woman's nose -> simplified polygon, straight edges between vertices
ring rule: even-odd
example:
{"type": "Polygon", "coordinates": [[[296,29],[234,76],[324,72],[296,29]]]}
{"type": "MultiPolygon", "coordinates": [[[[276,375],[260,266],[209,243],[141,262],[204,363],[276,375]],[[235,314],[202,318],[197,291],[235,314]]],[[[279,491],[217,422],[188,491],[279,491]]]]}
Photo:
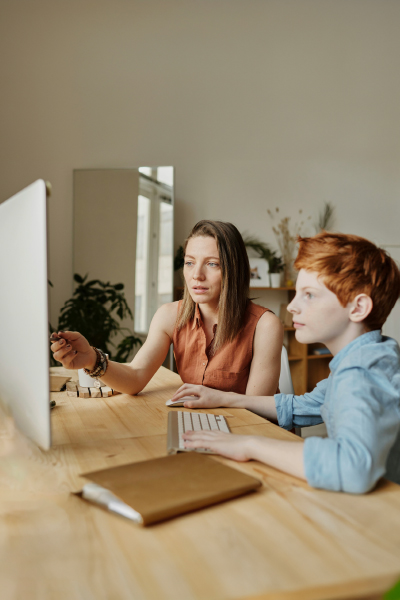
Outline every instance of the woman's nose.
{"type": "Polygon", "coordinates": [[[193,272],[193,279],[196,280],[202,280],[204,279],[204,275],[200,266],[196,266],[193,272]]]}

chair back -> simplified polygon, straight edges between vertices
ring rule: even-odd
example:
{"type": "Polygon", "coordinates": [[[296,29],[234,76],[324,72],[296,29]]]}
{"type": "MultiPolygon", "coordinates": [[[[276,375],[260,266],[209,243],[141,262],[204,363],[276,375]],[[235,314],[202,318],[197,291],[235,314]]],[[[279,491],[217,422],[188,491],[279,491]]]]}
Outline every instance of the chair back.
{"type": "Polygon", "coordinates": [[[281,393],[288,394],[294,394],[294,390],[290,370],[288,356],[285,346],[282,346],[281,359],[281,369],[279,381],[279,388],[281,393]]]}

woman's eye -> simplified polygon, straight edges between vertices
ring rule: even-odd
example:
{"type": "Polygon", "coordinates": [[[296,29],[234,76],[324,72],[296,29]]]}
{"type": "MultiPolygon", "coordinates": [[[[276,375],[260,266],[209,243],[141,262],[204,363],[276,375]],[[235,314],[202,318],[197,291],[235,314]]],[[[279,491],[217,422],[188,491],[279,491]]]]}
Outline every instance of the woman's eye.
{"type": "Polygon", "coordinates": [[[185,266],[191,266],[193,263],[190,261],[185,261],[185,266]]]}
{"type": "Polygon", "coordinates": [[[210,265],[208,266],[214,267],[218,267],[219,265],[217,264],[219,263],[212,262],[208,263],[210,265]]]}

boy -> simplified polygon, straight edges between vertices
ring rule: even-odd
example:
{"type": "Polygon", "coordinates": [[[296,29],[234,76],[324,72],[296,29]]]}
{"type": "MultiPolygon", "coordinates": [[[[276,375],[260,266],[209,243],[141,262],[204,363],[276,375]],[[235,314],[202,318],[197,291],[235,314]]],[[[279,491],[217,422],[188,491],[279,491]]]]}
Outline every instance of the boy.
{"type": "Polygon", "coordinates": [[[301,238],[295,266],[299,271],[295,297],[287,309],[292,313],[297,340],[303,343],[323,342],[334,356],[330,363],[331,376],[319,383],[313,391],[302,396],[280,394],[270,397],[248,396],[187,384],[179,389],[173,399],[192,394],[195,399],[184,403],[187,408],[233,407],[246,408],[278,423],[286,429],[326,422],[328,438],[309,437],[302,444],[256,436],[233,435],[211,432],[187,432],[184,445],[188,448],[204,447],[238,461],[255,459],[308,481],[314,487],[362,494],[370,490],[382,475],[400,484],[400,352],[397,342],[381,335],[381,328],[400,294],[400,272],[394,261],[383,251],[370,242],[357,236],[323,232],[311,238],[301,238]]]}

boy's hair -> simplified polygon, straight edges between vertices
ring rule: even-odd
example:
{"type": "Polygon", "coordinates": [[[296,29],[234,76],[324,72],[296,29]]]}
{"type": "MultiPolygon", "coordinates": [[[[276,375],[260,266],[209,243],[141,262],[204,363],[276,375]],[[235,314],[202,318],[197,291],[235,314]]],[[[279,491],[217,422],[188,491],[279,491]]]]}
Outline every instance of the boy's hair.
{"type": "Polygon", "coordinates": [[[294,264],[297,270],[304,269],[317,272],[321,277],[326,287],[336,295],[340,303],[345,306],[361,293],[365,293],[372,299],[373,305],[372,311],[366,318],[364,323],[368,330],[381,329],[383,325],[400,295],[400,274],[399,269],[395,262],[385,251],[366,239],[354,235],[330,233],[323,231],[315,236],[306,238],[298,237],[299,251],[294,264]]]}

